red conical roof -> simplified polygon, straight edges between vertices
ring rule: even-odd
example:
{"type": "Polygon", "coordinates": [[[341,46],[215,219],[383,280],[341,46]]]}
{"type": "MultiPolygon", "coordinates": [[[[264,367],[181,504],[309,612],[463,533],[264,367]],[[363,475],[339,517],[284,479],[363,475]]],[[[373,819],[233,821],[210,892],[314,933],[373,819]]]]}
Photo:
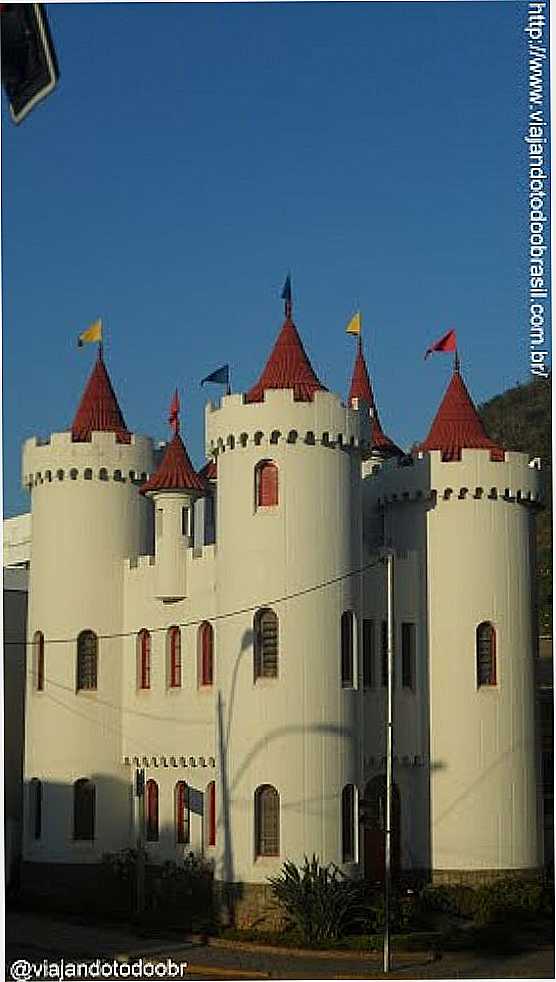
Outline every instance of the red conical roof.
{"type": "Polygon", "coordinates": [[[461,449],[489,449],[492,460],[504,460],[504,450],[489,439],[468,391],[458,369],[456,367],[425,442],[419,446],[417,450],[440,450],[444,461],[461,460],[461,449]]]}
{"type": "Polygon", "coordinates": [[[150,491],[168,491],[177,490],[196,491],[202,493],[206,491],[206,482],[194,469],[180,435],[176,433],[172,440],[167,446],[162,460],[158,469],[140,489],[141,493],[145,494],[150,491]]]}
{"type": "Polygon", "coordinates": [[[269,389],[293,389],[295,401],[312,401],[315,390],[326,390],[317,377],[311,365],[296,327],[290,318],[286,317],[272,351],[258,382],[249,391],[244,398],[246,402],[263,402],[264,392],[269,389]]]}
{"type": "Polygon", "coordinates": [[[100,351],[90,376],[80,402],[71,428],[72,438],[74,442],[83,442],[90,441],[92,432],[98,431],[105,432],[115,432],[118,442],[130,443],[131,435],[127,428],[100,351]]]}
{"type": "Polygon", "coordinates": [[[200,476],[209,481],[217,481],[217,463],[215,459],[211,458],[201,469],[199,472],[200,476]]]}
{"type": "Polygon", "coordinates": [[[386,455],[403,455],[403,451],[384,433],[381,426],[368,371],[360,340],[359,342],[348,399],[349,404],[354,399],[362,400],[370,406],[371,414],[371,449],[381,452],[386,455]]]}

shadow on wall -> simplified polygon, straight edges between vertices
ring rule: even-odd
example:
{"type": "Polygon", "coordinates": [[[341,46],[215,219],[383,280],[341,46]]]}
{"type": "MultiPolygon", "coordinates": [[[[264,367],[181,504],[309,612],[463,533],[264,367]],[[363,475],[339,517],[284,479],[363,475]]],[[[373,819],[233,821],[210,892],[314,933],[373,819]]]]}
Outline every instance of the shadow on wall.
{"type": "MultiPolygon", "coordinates": [[[[121,780],[101,773],[81,778],[73,784],[30,779],[24,786],[24,815],[23,860],[12,885],[11,896],[27,906],[63,912],[109,914],[126,919],[134,912],[136,905],[135,847],[137,842],[133,780],[134,772],[127,769],[121,780]]],[[[212,895],[212,864],[201,857],[188,841],[178,842],[177,824],[160,822],[154,841],[145,841],[147,870],[146,883],[146,910],[165,912],[172,896],[178,926],[185,926],[184,917],[194,918],[196,906],[185,901],[191,896],[191,881],[196,885],[198,922],[206,920],[206,911],[212,907],[207,898],[212,895]]],[[[204,794],[197,788],[190,788],[189,811],[203,826],[204,794]]]]}

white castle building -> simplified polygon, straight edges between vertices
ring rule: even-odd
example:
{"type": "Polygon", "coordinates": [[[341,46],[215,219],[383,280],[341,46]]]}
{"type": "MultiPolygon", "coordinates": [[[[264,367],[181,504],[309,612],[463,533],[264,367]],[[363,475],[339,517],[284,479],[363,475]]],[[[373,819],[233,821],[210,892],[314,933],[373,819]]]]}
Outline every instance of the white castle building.
{"type": "Polygon", "coordinates": [[[540,868],[542,851],[534,692],[534,513],[540,502],[540,463],[523,453],[503,451],[487,437],[457,366],[425,442],[409,455],[401,452],[381,428],[360,343],[347,404],[319,383],[289,313],[259,380],[247,394],[233,393],[206,407],[206,467],[196,473],[178,430],[164,450],[127,429],[100,352],[70,430],[25,441],[22,478],[32,497],[28,635],[31,657],[26,696],[24,873],[54,882],[56,875],[83,874],[107,852],[136,845],[135,772],[145,768],[145,844],[152,861],[177,860],[192,849],[214,860],[216,881],[243,885],[244,897],[256,898],[287,857],[299,863],[314,853],[351,874],[380,877],[383,850],[386,591],[382,547],[395,549],[395,860],[401,869],[430,871],[435,878],[471,878],[540,868]]]}

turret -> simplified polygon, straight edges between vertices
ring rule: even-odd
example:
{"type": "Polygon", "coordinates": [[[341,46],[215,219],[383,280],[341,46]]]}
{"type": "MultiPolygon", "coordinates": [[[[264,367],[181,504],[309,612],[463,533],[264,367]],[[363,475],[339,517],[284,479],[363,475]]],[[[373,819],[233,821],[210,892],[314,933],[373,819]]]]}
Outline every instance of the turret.
{"type": "Polygon", "coordinates": [[[172,406],[170,419],[174,429],[174,435],[167,447],[158,469],[142,487],[140,492],[153,500],[155,509],[155,571],[156,597],[162,600],[183,600],[187,595],[187,548],[193,545],[194,530],[193,525],[193,503],[207,492],[206,482],[194,469],[179,432],[179,403],[176,392],[172,406]]]}
{"type": "MultiPolygon", "coordinates": [[[[432,868],[435,879],[465,877],[472,882],[481,877],[537,869],[540,863],[540,826],[537,809],[534,691],[534,636],[532,599],[534,595],[534,516],[541,497],[539,462],[522,453],[506,451],[487,436],[457,364],[428,436],[411,458],[390,461],[364,481],[367,510],[382,518],[383,540],[396,549],[402,577],[397,594],[398,710],[398,753],[420,756],[419,789],[403,788],[404,772],[398,773],[402,788],[402,836],[414,834],[421,843],[412,860],[432,868]],[[412,660],[412,685],[404,688],[404,638],[401,621],[416,624],[412,660]],[[410,796],[413,833],[406,825],[410,796]],[[428,707],[428,719],[422,717],[422,707],[428,707]]],[[[378,576],[374,588],[381,590],[378,576]]]]}
{"type": "Polygon", "coordinates": [[[367,405],[371,422],[371,437],[369,451],[365,456],[373,464],[389,458],[403,455],[403,451],[385,434],[382,428],[363,351],[361,336],[359,335],[357,343],[357,350],[348,399],[348,405],[355,408],[363,404],[367,405]]]}
{"type": "Polygon", "coordinates": [[[138,492],[154,466],[152,440],[132,433],[127,429],[100,350],[69,432],[54,433],[46,440],[28,439],[23,448],[23,482],[31,495],[33,546],[29,596],[29,638],[42,636],[44,648],[44,687],[37,690],[36,676],[31,671],[27,696],[26,780],[44,781],[44,840],[49,842],[47,857],[41,840],[26,839],[30,854],[56,861],[77,861],[67,817],[72,814],[73,784],[82,777],[98,783],[97,794],[104,795],[103,785],[115,781],[114,813],[110,821],[105,809],[98,811],[94,842],[102,841],[105,848],[116,847],[127,835],[127,785],[118,785],[121,730],[121,698],[123,590],[123,561],[151,551],[151,506],[138,492]]]}
{"type": "Polygon", "coordinates": [[[316,851],[324,863],[332,861],[352,869],[359,859],[353,850],[343,850],[341,835],[342,790],[348,786],[354,803],[360,763],[357,655],[361,604],[359,579],[348,574],[361,565],[361,454],[367,449],[370,436],[369,416],[344,406],[320,381],[308,358],[289,308],[275,344],[258,381],[244,394],[225,395],[217,406],[209,404],[206,411],[207,455],[215,455],[218,469],[218,545],[216,554],[219,610],[219,649],[225,653],[219,663],[217,706],[217,743],[220,766],[218,789],[217,879],[263,885],[270,873],[277,871],[286,856],[302,863],[304,854],[316,851]],[[342,681],[341,634],[343,614],[347,629],[349,670],[342,681]]]}

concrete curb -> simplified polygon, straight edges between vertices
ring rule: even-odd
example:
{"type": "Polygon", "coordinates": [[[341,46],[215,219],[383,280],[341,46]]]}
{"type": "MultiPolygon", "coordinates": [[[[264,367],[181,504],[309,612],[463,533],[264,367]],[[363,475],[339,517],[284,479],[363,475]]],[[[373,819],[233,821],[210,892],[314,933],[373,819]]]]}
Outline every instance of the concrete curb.
{"type": "MultiPolygon", "coordinates": [[[[377,949],[365,951],[360,949],[346,950],[323,949],[321,950],[285,947],[274,945],[258,944],[254,942],[246,942],[215,938],[206,940],[209,946],[215,948],[250,951],[260,954],[266,953],[287,956],[341,961],[374,959],[382,964],[382,951],[377,949]]],[[[392,952],[392,958],[398,961],[410,963],[417,959],[424,959],[430,962],[437,960],[439,956],[431,950],[417,950],[410,952],[392,952]]]]}

